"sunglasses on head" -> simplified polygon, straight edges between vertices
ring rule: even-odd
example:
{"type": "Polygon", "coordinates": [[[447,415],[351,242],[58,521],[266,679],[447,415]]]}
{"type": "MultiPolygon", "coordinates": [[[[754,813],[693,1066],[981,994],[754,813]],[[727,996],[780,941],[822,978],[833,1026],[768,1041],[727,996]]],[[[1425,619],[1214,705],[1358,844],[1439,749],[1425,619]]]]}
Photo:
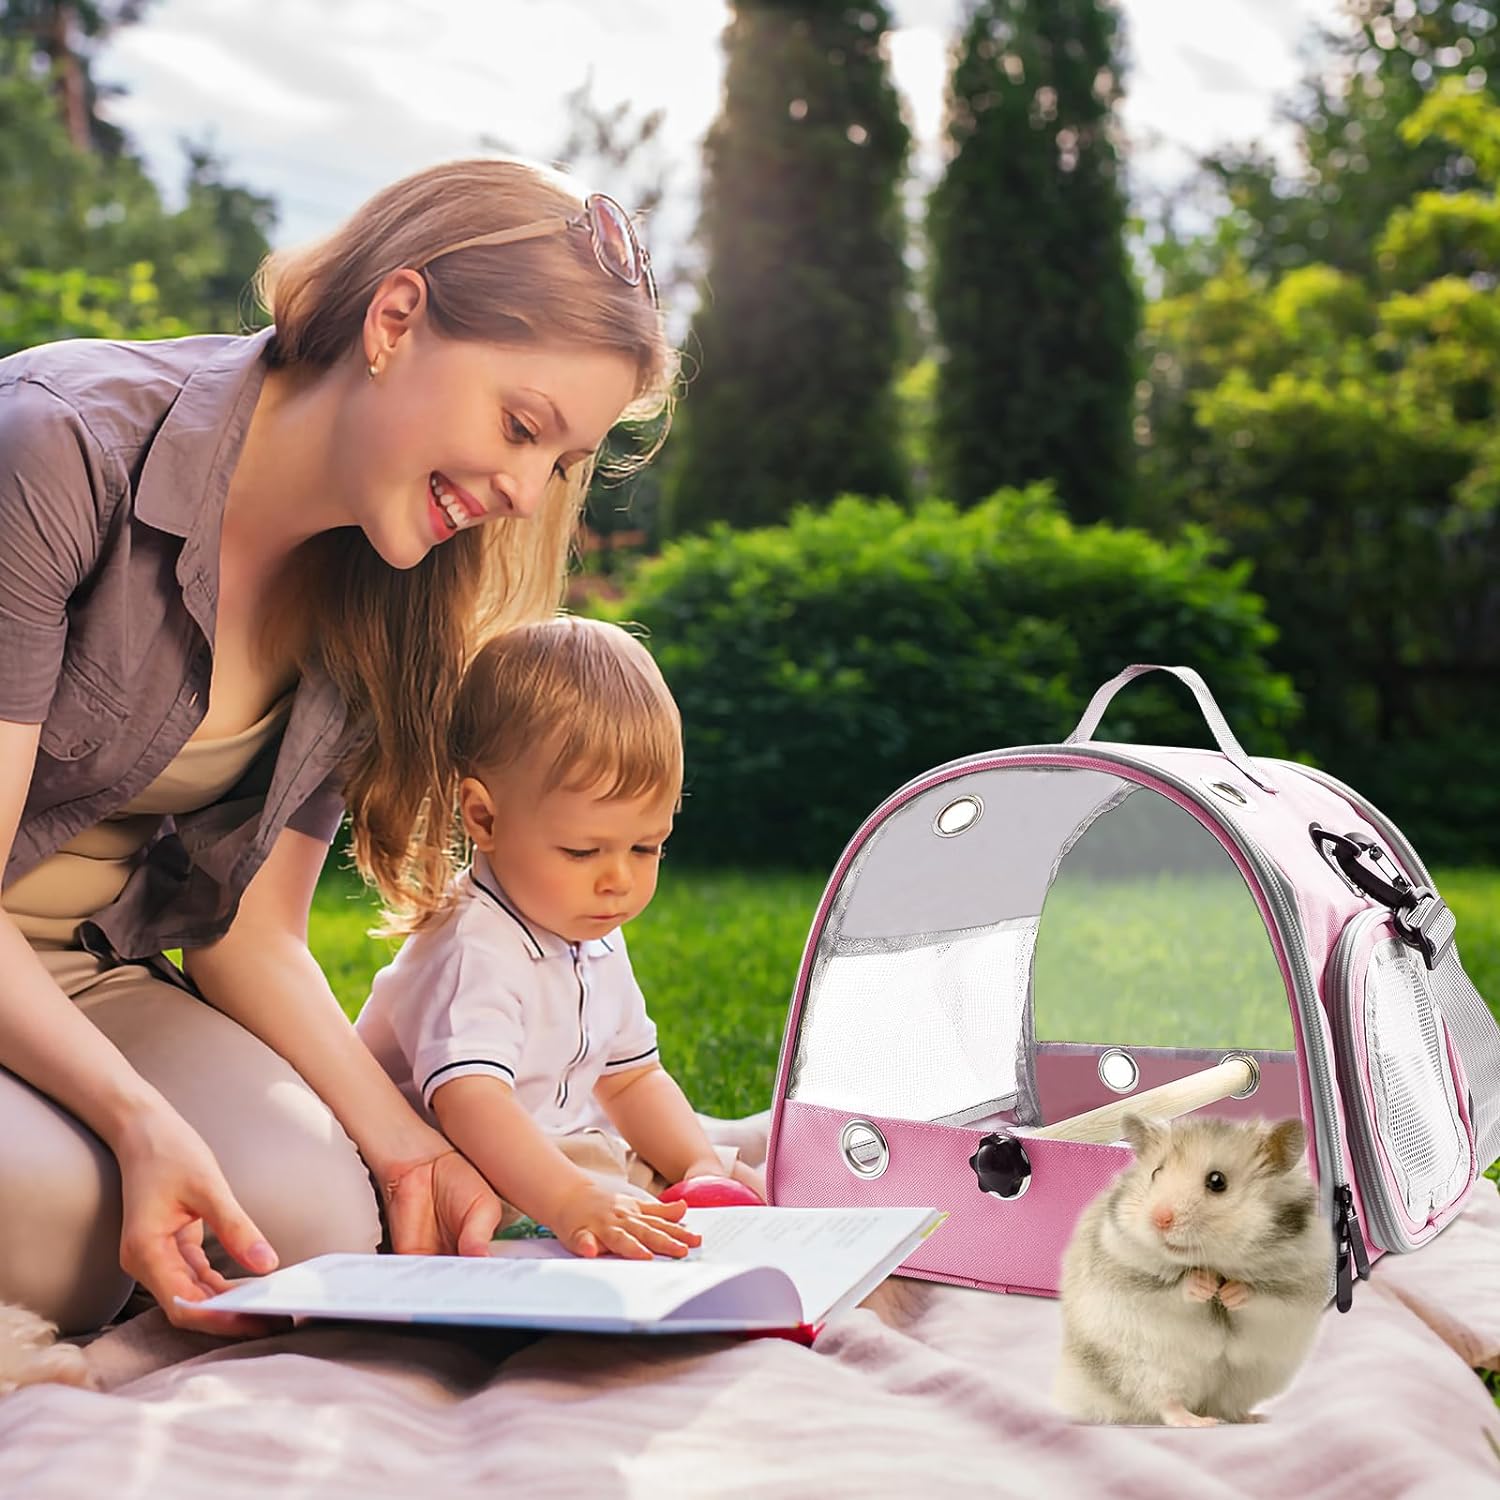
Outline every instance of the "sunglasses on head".
{"type": "Polygon", "coordinates": [[[417,263],[413,269],[419,269],[442,257],[463,249],[484,245],[502,245],[579,229],[586,229],[590,236],[596,260],[606,273],[632,287],[644,284],[653,307],[660,306],[649,257],[624,209],[611,197],[595,193],[585,198],[582,213],[575,216],[558,216],[507,229],[470,237],[445,247],[417,263]]]}

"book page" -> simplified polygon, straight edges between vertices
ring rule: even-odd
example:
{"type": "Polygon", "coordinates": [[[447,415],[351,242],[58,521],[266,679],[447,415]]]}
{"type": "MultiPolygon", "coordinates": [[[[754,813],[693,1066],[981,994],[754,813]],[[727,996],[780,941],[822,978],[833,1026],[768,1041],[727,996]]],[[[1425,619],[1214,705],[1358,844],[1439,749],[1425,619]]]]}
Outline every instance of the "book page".
{"type": "Polygon", "coordinates": [[[834,1309],[853,1304],[893,1269],[943,1216],[933,1209],[734,1208],[688,1210],[684,1220],[705,1240],[686,1257],[632,1261],[610,1256],[587,1259],[573,1256],[553,1238],[495,1242],[488,1257],[329,1255],[246,1281],[198,1306],[269,1315],[607,1331],[786,1327],[824,1320],[834,1309]]]}
{"type": "Polygon", "coordinates": [[[822,1322],[835,1307],[855,1303],[908,1255],[944,1216],[928,1208],[857,1208],[847,1209],[768,1207],[762,1209],[734,1207],[689,1209],[684,1221],[704,1237],[704,1244],[693,1252],[692,1259],[711,1264],[774,1267],[786,1273],[798,1290],[805,1322],[822,1322]]]}
{"type": "MultiPolygon", "coordinates": [[[[738,1268],[693,1261],[639,1263],[604,1256],[594,1260],[538,1256],[475,1258],[346,1254],[325,1256],[245,1282],[201,1305],[237,1311],[308,1317],[586,1328],[628,1327],[660,1321],[680,1306],[735,1278],[738,1268]]],[[[793,1301],[789,1287],[780,1301],[783,1310],[793,1301]]]]}

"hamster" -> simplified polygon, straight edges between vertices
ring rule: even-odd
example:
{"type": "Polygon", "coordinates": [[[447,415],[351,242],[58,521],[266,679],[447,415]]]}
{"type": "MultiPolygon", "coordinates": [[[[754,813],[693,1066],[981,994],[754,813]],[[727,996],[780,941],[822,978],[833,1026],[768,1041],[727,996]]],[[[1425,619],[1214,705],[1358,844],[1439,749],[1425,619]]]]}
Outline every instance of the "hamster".
{"type": "Polygon", "coordinates": [[[1122,1129],[1137,1158],[1084,1212],[1064,1255],[1060,1293],[1064,1338],[1053,1398],[1065,1413],[1083,1422],[1200,1426],[1264,1420],[1252,1408],[1288,1385],[1311,1347],[1333,1283],[1334,1238],[1303,1162],[1306,1132],[1300,1119],[1243,1123],[1209,1116],[1163,1124],[1128,1114],[1122,1129]]]}

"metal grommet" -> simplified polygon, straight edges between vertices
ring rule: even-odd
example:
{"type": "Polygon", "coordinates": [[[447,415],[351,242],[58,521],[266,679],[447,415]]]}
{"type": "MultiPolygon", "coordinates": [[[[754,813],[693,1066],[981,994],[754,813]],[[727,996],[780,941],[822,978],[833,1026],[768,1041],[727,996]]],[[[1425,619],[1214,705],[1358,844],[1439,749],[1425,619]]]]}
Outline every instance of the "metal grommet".
{"type": "Polygon", "coordinates": [[[1245,1089],[1232,1093],[1229,1097],[1236,1099],[1248,1098],[1256,1092],[1261,1078],[1261,1071],[1258,1061],[1248,1053],[1238,1052],[1231,1052],[1220,1058],[1220,1064],[1230,1061],[1242,1061],[1247,1064],[1250,1072],[1250,1081],[1245,1089]]]}
{"type": "Polygon", "coordinates": [[[1122,1048],[1109,1048],[1100,1055],[1098,1062],[1098,1074],[1105,1086],[1119,1094],[1127,1094],[1133,1091],[1139,1081],[1139,1069],[1133,1057],[1122,1048]]]}
{"type": "Polygon", "coordinates": [[[1238,786],[1223,780],[1213,780],[1205,783],[1209,791],[1215,794],[1221,800],[1247,810],[1252,805],[1250,799],[1238,786]]]}
{"type": "Polygon", "coordinates": [[[973,794],[966,794],[950,802],[939,811],[934,820],[933,829],[941,837],[954,837],[966,831],[978,821],[984,811],[982,799],[973,794]]]}
{"type": "Polygon", "coordinates": [[[889,1148],[886,1139],[877,1126],[867,1120],[858,1119],[847,1122],[841,1131],[839,1143],[841,1156],[847,1168],[858,1178],[872,1180],[882,1175],[889,1163],[889,1148]]]}

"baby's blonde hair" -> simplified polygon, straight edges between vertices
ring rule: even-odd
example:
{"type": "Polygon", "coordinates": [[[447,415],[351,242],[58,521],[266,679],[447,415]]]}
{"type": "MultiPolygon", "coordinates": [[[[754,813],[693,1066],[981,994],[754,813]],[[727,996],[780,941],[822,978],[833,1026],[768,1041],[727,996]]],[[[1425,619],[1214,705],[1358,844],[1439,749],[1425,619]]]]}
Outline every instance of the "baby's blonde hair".
{"type": "Polygon", "coordinates": [[[460,686],[449,736],[449,751],[459,776],[499,776],[537,750],[551,757],[543,789],[594,790],[602,799],[628,799],[680,790],[684,770],[680,712],[653,658],[640,642],[619,626],[585,618],[563,615],[498,634],[481,649],[460,686]]]}
{"type": "MultiPolygon", "coordinates": [[[[450,784],[473,775],[492,787],[528,756],[539,753],[549,758],[542,790],[590,791],[605,799],[632,799],[657,794],[679,797],[683,778],[683,747],[680,712],[657,665],[642,643],[616,624],[563,615],[509,629],[489,640],[476,655],[459,686],[447,738],[450,784]]],[[[411,932],[425,925],[448,907],[445,897],[423,893],[386,912],[385,933],[411,932]]],[[[463,852],[454,846],[447,851],[450,878],[463,852]]]]}

